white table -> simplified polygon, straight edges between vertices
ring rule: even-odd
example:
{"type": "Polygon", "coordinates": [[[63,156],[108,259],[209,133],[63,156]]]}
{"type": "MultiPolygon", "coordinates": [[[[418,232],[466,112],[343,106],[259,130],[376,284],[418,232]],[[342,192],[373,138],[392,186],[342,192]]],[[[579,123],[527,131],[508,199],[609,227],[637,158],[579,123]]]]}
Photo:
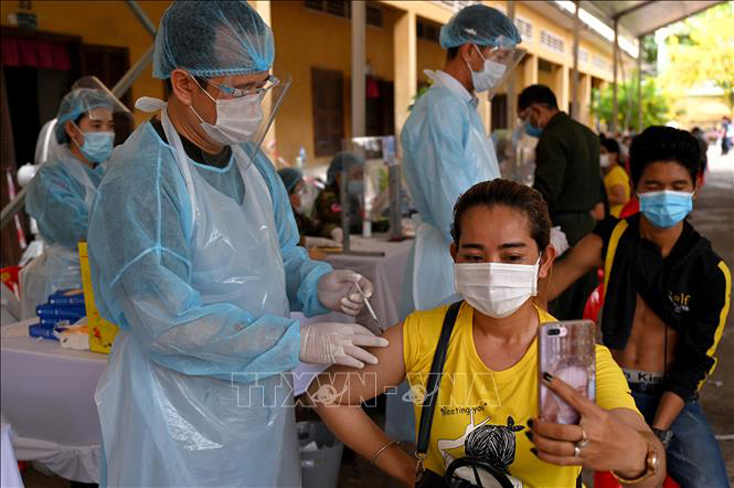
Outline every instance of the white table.
{"type": "Polygon", "coordinates": [[[27,327],[36,320],[29,320],[2,327],[0,338],[0,398],[3,421],[11,424],[15,433],[13,443],[18,459],[39,461],[53,471],[66,479],[90,483],[98,481],[101,435],[94,395],[96,384],[107,362],[107,355],[61,348],[56,341],[14,335],[27,333],[27,327]]]}
{"type": "MultiPolygon", "coordinates": [[[[14,443],[16,457],[22,460],[38,460],[63,477],[80,482],[97,482],[99,471],[99,450],[101,435],[94,397],[96,383],[107,362],[107,355],[59,348],[57,341],[25,337],[11,337],[4,334],[0,338],[0,384],[2,419],[11,424],[15,432],[14,443]]],[[[352,249],[362,251],[383,251],[384,257],[336,254],[329,254],[326,260],[337,269],[351,269],[370,279],[376,288],[370,302],[384,326],[388,327],[399,322],[403,279],[412,240],[395,243],[387,241],[387,236],[377,236],[366,240],[357,235],[352,238],[352,249]]],[[[307,388],[309,377],[304,372],[314,373],[325,369],[319,366],[301,365],[296,371],[295,393],[299,394],[307,388]]],[[[293,316],[305,323],[327,321],[350,322],[354,320],[340,313],[308,319],[294,312],[293,316]]],[[[27,328],[34,319],[2,327],[3,333],[12,330],[27,333],[27,328]]],[[[368,325],[371,321],[364,309],[357,322],[368,325]]]]}
{"type": "MultiPolygon", "coordinates": [[[[350,269],[363,275],[372,281],[375,288],[373,296],[370,300],[376,314],[384,327],[389,327],[398,323],[400,319],[400,310],[405,269],[408,257],[413,240],[407,240],[400,242],[389,242],[386,235],[376,235],[371,238],[363,238],[359,236],[352,236],[350,243],[351,249],[355,251],[381,251],[385,253],[383,257],[343,254],[328,254],[326,260],[336,269],[350,269]]],[[[356,322],[364,324],[369,316],[365,308],[356,322]]]]}
{"type": "Polygon", "coordinates": [[[0,486],[3,488],[23,488],[24,486],[19,470],[12,443],[12,431],[10,425],[1,422],[0,427],[0,486]]]}

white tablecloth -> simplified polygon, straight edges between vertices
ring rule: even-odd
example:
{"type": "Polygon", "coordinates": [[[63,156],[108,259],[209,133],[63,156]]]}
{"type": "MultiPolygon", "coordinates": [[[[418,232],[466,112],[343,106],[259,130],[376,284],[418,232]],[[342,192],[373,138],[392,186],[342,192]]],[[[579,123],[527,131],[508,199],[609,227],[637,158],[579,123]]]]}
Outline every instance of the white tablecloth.
{"type": "MultiPolygon", "coordinates": [[[[0,340],[0,391],[2,419],[11,425],[15,433],[13,443],[18,460],[38,460],[64,478],[82,482],[97,482],[99,474],[99,457],[101,434],[94,397],[96,383],[107,361],[106,355],[60,348],[56,341],[27,337],[27,327],[33,320],[10,325],[3,324],[0,340]],[[19,334],[24,337],[12,337],[19,334]]],[[[370,303],[385,327],[398,323],[403,276],[412,240],[392,244],[383,235],[371,239],[353,238],[352,249],[363,251],[383,251],[384,257],[334,254],[328,255],[327,261],[337,269],[350,269],[362,274],[372,281],[376,289],[370,303]]],[[[313,375],[305,374],[321,371],[324,367],[302,364],[294,373],[296,395],[304,391],[313,375]]],[[[338,313],[307,319],[300,314],[294,313],[294,317],[305,323],[327,321],[354,322],[350,317],[338,313]]],[[[371,320],[364,309],[357,322],[367,325],[371,320]]]]}
{"type": "MultiPolygon", "coordinates": [[[[352,251],[381,251],[385,253],[384,257],[343,254],[328,254],[326,259],[335,269],[351,269],[361,274],[371,280],[375,288],[373,297],[369,300],[384,328],[397,324],[400,319],[400,309],[405,269],[410,249],[414,241],[389,242],[386,235],[377,235],[372,238],[363,238],[359,236],[353,236],[350,242],[352,251]]],[[[357,322],[363,324],[367,321],[369,316],[365,308],[358,318],[357,322]]]]}
{"type": "Polygon", "coordinates": [[[83,482],[97,482],[99,474],[99,447],[102,440],[94,397],[96,383],[107,361],[107,356],[95,353],[62,349],[56,341],[27,337],[13,337],[9,332],[23,333],[34,319],[3,327],[0,339],[0,409],[4,421],[11,425],[15,433],[13,440],[16,456],[22,460],[36,460],[66,479],[83,482]]]}
{"type": "Polygon", "coordinates": [[[12,431],[10,425],[1,422],[0,427],[0,486],[3,488],[23,488],[23,484],[14,452],[12,444],[12,431]]]}

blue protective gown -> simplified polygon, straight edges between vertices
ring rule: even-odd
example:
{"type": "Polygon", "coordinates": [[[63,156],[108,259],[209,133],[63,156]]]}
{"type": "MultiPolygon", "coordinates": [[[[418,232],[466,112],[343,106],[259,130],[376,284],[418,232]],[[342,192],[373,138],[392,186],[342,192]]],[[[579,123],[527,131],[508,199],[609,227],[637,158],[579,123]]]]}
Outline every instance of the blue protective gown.
{"type": "MultiPolygon", "coordinates": [[[[429,310],[456,297],[452,259],[449,252],[454,206],[460,195],[478,182],[495,179],[500,176],[499,166],[492,141],[487,135],[477,111],[477,100],[454,78],[447,73],[425,71],[434,82],[428,91],[418,99],[402,130],[401,139],[404,155],[403,168],[413,201],[421,219],[408,259],[402,294],[401,316],[405,317],[414,310],[429,310]]],[[[398,395],[389,395],[387,405],[386,430],[389,435],[415,442],[413,406],[402,399],[409,396],[407,382],[398,389],[398,395]]]]}
{"type": "Polygon", "coordinates": [[[289,317],[289,310],[299,310],[310,316],[328,312],[317,299],[317,280],[332,269],[328,264],[310,261],[305,250],[297,246],[299,236],[285,188],[270,162],[260,152],[253,164],[237,146],[230,164],[222,169],[199,164],[187,158],[164,116],[168,144],[162,141],[149,122],[139,127],[115,153],[92,213],[88,238],[96,301],[103,316],[121,326],[109,363],[97,387],[96,398],[101,421],[107,471],[102,483],[117,486],[299,486],[300,471],[289,373],[299,362],[300,324],[289,317]]]}
{"type": "Polygon", "coordinates": [[[90,207],[104,173],[104,165],[97,165],[94,170],[74,157],[68,146],[64,144],[56,147],[48,161],[42,165],[29,186],[25,202],[26,212],[36,220],[41,237],[45,245],[44,252],[21,270],[22,297],[21,316],[25,319],[35,316],[36,306],[46,302],[48,296],[61,289],[81,288],[81,280],[77,245],[79,241],[86,240],[90,207]]]}

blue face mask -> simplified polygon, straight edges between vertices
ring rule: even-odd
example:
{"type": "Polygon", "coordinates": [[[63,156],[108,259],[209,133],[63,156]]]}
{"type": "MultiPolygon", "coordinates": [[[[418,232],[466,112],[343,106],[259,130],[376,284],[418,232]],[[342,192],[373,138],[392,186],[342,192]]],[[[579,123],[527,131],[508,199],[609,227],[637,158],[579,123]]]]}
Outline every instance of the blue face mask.
{"type": "Polygon", "coordinates": [[[543,132],[541,128],[538,127],[533,125],[528,121],[526,121],[524,125],[525,132],[529,135],[529,136],[539,138],[543,132]]]}
{"type": "Polygon", "coordinates": [[[84,144],[79,148],[82,154],[89,162],[100,163],[107,160],[110,156],[113,150],[113,145],[115,136],[114,132],[86,132],[84,135],[84,144]]]}
{"type": "Polygon", "coordinates": [[[664,190],[639,194],[640,205],[640,209],[644,216],[656,227],[664,229],[671,227],[683,220],[692,210],[693,205],[692,201],[693,193],[685,192],[664,190]]]}

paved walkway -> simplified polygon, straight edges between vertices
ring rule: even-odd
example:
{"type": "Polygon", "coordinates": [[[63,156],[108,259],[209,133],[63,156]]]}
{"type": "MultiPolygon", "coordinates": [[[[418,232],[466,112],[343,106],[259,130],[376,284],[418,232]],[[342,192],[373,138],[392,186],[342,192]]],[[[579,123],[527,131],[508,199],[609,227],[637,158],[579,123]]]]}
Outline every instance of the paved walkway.
{"type": "MultiPolygon", "coordinates": [[[[698,231],[710,240],[715,251],[727,264],[734,271],[734,152],[730,152],[726,157],[722,157],[719,146],[709,148],[710,171],[705,184],[694,203],[694,211],[690,220],[698,231]]],[[[701,404],[719,439],[726,462],[730,481],[734,486],[734,310],[731,310],[717,353],[718,361],[715,372],[701,390],[701,404]]]]}

